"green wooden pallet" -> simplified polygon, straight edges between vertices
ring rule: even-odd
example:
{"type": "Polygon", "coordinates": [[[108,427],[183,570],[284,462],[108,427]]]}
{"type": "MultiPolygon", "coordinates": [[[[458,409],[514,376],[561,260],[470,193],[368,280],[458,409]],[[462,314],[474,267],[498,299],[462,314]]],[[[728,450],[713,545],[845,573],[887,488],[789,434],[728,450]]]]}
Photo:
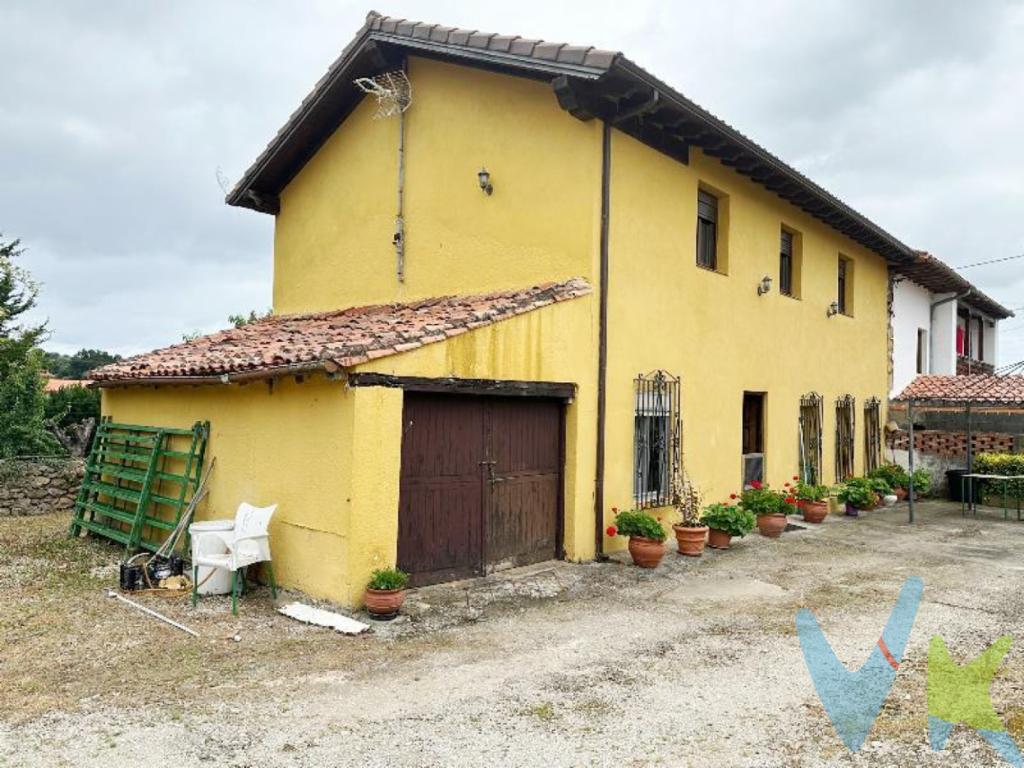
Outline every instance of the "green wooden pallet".
{"type": "Polygon", "coordinates": [[[199,482],[209,435],[209,422],[196,422],[191,429],[182,429],[122,424],[105,419],[99,425],[85,468],[85,475],[76,502],[69,535],[93,534],[123,544],[130,553],[141,549],[156,551],[166,537],[176,526],[199,482]]]}

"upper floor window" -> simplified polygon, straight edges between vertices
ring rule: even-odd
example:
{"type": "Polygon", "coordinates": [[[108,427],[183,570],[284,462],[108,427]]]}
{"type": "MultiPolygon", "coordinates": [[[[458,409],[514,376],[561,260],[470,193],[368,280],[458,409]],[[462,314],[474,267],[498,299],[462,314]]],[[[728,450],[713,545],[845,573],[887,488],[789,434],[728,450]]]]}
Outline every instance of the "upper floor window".
{"type": "Polygon", "coordinates": [[[841,255],[838,262],[837,281],[837,296],[836,300],[839,313],[847,315],[853,315],[853,264],[852,260],[841,255]]]}
{"type": "Polygon", "coordinates": [[[918,329],[917,338],[916,372],[922,374],[928,373],[928,333],[927,329],[918,329]]]}
{"type": "Polygon", "coordinates": [[[782,230],[780,240],[779,282],[781,293],[788,296],[794,296],[794,242],[793,234],[785,230],[782,230]]]}
{"type": "Polygon", "coordinates": [[[696,254],[696,262],[698,266],[713,270],[718,270],[718,260],[717,256],[718,242],[719,202],[717,197],[703,190],[698,190],[696,254]]]}

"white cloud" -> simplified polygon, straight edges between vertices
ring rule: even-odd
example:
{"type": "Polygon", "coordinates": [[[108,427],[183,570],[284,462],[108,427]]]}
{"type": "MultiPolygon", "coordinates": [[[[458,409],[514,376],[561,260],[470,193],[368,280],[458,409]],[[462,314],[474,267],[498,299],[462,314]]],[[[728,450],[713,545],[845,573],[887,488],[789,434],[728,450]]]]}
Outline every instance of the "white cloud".
{"type": "MultiPolygon", "coordinates": [[[[225,207],[216,169],[236,180],[362,23],[367,7],[350,2],[281,3],[269,2],[88,3],[70,2],[0,7],[7,66],[0,82],[0,232],[21,237],[30,248],[25,264],[44,282],[43,312],[51,318],[54,348],[105,347],[131,352],[174,341],[185,331],[219,328],[229,313],[270,304],[271,218],[225,207]]],[[[909,244],[958,264],[1024,252],[1024,156],[1019,151],[1024,119],[1024,5],[1008,2],[795,2],[601,2],[486,4],[458,0],[400,1],[382,10],[395,15],[618,49],[773,151],[909,244]]],[[[1024,306],[1024,260],[965,272],[981,288],[1011,307],[1024,306]]],[[[1005,323],[1002,360],[1024,359],[1024,319],[1005,323]]]]}

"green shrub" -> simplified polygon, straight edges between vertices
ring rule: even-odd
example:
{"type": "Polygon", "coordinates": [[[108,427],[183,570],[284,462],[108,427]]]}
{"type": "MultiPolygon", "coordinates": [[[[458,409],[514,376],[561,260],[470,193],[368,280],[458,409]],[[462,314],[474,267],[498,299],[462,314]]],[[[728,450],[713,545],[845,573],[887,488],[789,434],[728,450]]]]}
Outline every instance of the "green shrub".
{"type": "Polygon", "coordinates": [[[881,496],[890,495],[893,491],[893,487],[887,480],[881,477],[874,477],[868,476],[866,479],[869,486],[875,493],[881,496]]]}
{"type": "Polygon", "coordinates": [[[838,498],[842,501],[848,503],[858,509],[870,509],[876,502],[878,497],[872,480],[864,477],[856,477],[848,480],[839,487],[838,498]]]}
{"type": "Polygon", "coordinates": [[[919,469],[914,471],[912,475],[915,497],[926,495],[930,492],[932,485],[932,480],[931,475],[926,469],[919,469]]]}
{"type": "MultiPolygon", "coordinates": [[[[1011,476],[1024,476],[1024,454],[992,453],[981,453],[974,458],[973,469],[978,473],[1011,476]]],[[[1008,494],[1017,499],[1024,498],[1024,478],[1023,480],[1006,483],[1006,490],[1008,494]]],[[[1001,498],[1003,491],[1002,482],[984,483],[988,492],[1001,498]]]]}
{"type": "Polygon", "coordinates": [[[662,542],[666,537],[666,533],[659,522],[647,512],[628,510],[617,513],[614,525],[615,532],[611,535],[645,538],[662,542]]]}
{"type": "Polygon", "coordinates": [[[817,502],[826,500],[830,494],[830,490],[829,486],[808,484],[801,481],[796,483],[792,488],[792,495],[800,502],[817,502]]]}
{"type": "Polygon", "coordinates": [[[368,588],[378,590],[393,590],[404,589],[408,582],[409,578],[408,574],[396,568],[385,568],[383,569],[377,569],[372,572],[370,580],[368,584],[368,588]]]}
{"type": "Polygon", "coordinates": [[[796,499],[773,490],[759,482],[755,481],[750,488],[743,491],[740,497],[740,504],[756,516],[774,514],[788,514],[797,512],[796,499]],[[792,503],[788,503],[786,499],[793,499],[792,503]]]}
{"type": "Polygon", "coordinates": [[[734,537],[742,537],[753,530],[756,524],[755,515],[749,510],[739,505],[731,505],[723,503],[715,503],[705,507],[701,519],[704,524],[711,528],[725,532],[734,537]]]}
{"type": "Polygon", "coordinates": [[[900,487],[907,488],[909,484],[909,476],[906,470],[902,467],[896,464],[886,464],[869,472],[867,476],[874,479],[881,479],[886,481],[891,489],[900,487]]]}

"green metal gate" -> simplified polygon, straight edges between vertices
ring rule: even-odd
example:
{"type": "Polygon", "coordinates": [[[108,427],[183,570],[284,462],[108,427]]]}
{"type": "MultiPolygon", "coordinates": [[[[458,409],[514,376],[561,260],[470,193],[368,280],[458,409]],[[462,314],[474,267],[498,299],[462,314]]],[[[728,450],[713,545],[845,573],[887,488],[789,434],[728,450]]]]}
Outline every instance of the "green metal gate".
{"type": "Polygon", "coordinates": [[[85,468],[85,475],[76,502],[70,534],[77,537],[84,531],[124,544],[129,553],[141,549],[156,551],[170,531],[174,529],[197,486],[201,475],[209,432],[209,422],[196,422],[191,429],[182,429],[122,424],[105,420],[100,423],[85,468]]]}

